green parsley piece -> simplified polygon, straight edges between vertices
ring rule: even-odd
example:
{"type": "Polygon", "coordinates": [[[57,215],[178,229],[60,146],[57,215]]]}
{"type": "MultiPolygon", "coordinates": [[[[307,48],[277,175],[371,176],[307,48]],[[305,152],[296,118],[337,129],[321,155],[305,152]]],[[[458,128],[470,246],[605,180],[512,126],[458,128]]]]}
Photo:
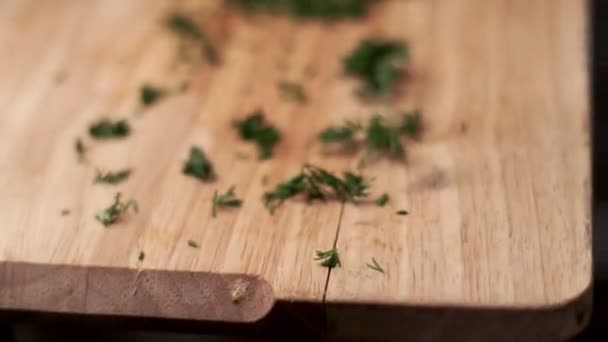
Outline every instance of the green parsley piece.
{"type": "Polygon", "coordinates": [[[223,194],[219,194],[217,190],[214,193],[212,204],[212,216],[216,218],[218,208],[223,207],[240,207],[242,204],[242,200],[238,199],[235,193],[235,186],[231,186],[228,191],[223,194]]]}
{"type": "Polygon", "coordinates": [[[341,267],[341,263],[338,252],[336,248],[333,248],[333,249],[325,251],[316,250],[316,258],[313,260],[317,261],[322,260],[321,265],[322,266],[330,268],[330,269],[336,267],[341,267]]]}
{"type": "Polygon", "coordinates": [[[119,192],[115,194],[114,203],[105,209],[100,211],[96,214],[96,219],[106,227],[118,221],[122,215],[132,208],[134,212],[138,212],[138,208],[137,204],[134,200],[130,200],[126,202],[121,202],[121,193],[119,192]]]}
{"type": "Polygon", "coordinates": [[[257,144],[259,152],[259,159],[261,160],[270,158],[273,154],[274,146],[280,141],[281,137],[279,131],[265,120],[263,111],[256,111],[243,120],[237,121],[234,123],[234,127],[238,130],[240,137],[245,140],[254,142],[257,144]]]}
{"type": "Polygon", "coordinates": [[[340,126],[329,127],[323,131],[319,135],[319,140],[323,143],[327,144],[336,143],[352,144],[355,142],[356,134],[363,129],[361,125],[353,122],[347,121],[344,125],[340,126]]]}
{"type": "Polygon", "coordinates": [[[343,201],[349,201],[354,202],[358,199],[368,196],[369,181],[362,176],[348,171],[344,172],[342,178],[331,173],[321,168],[306,163],[299,174],[284,182],[277,185],[273,191],[266,192],[263,198],[265,205],[271,214],[286,200],[295,196],[302,194],[310,201],[315,200],[326,200],[334,198],[343,201]]]}
{"type": "Polygon", "coordinates": [[[142,249],[142,252],[141,250],[138,256],[138,261],[144,261],[145,257],[145,253],[142,249]]]}
{"type": "Polygon", "coordinates": [[[102,139],[123,138],[129,135],[130,131],[130,127],[126,120],[112,121],[108,119],[102,119],[89,127],[89,132],[92,137],[96,139],[102,139]]]}
{"type": "Polygon", "coordinates": [[[395,213],[398,215],[405,216],[409,214],[409,212],[405,210],[400,210],[395,213]]]}
{"type": "Polygon", "coordinates": [[[345,74],[360,78],[364,82],[363,94],[368,95],[390,95],[393,91],[396,83],[402,75],[403,71],[398,62],[406,62],[409,56],[409,52],[407,45],[401,42],[382,39],[367,39],[360,42],[357,48],[352,51],[351,54],[343,59],[343,67],[345,74]]]}
{"type": "Polygon", "coordinates": [[[78,138],[75,142],[74,146],[75,152],[76,152],[78,161],[81,163],[86,161],[86,148],[80,138],[78,138]]]}
{"type": "Polygon", "coordinates": [[[216,176],[212,165],[203,152],[200,148],[193,146],[190,151],[189,159],[185,163],[182,171],[184,174],[192,176],[206,182],[215,180],[216,176]]]}
{"type": "Polygon", "coordinates": [[[303,104],[307,102],[308,98],[304,90],[300,84],[293,82],[283,81],[278,84],[279,92],[280,90],[281,97],[287,100],[299,103],[299,104],[303,104]]]}
{"type": "Polygon", "coordinates": [[[167,27],[175,33],[183,37],[199,43],[201,45],[203,53],[208,63],[212,65],[218,65],[220,62],[219,55],[208,37],[196,23],[194,20],[183,14],[176,13],[167,18],[167,27]]]}
{"type": "Polygon", "coordinates": [[[421,118],[421,113],[417,110],[413,110],[415,111],[407,112],[403,113],[402,118],[402,122],[400,127],[400,131],[404,134],[411,137],[416,138],[420,133],[422,127],[421,118]]]}
{"type": "Polygon", "coordinates": [[[116,172],[105,172],[98,170],[95,178],[94,183],[117,184],[127,179],[131,175],[132,170],[128,169],[124,169],[116,172]]]}
{"type": "Polygon", "coordinates": [[[140,102],[144,107],[148,107],[152,105],[160,100],[165,97],[168,93],[166,90],[149,84],[144,84],[140,89],[140,102]]]}
{"type": "Polygon", "coordinates": [[[195,248],[199,248],[199,244],[196,241],[192,240],[188,240],[187,243],[189,247],[195,248]]]}
{"type": "Polygon", "coordinates": [[[384,270],[375,259],[376,258],[372,257],[372,264],[367,263],[366,265],[371,269],[384,274],[385,272],[384,270]]]}
{"type": "Polygon", "coordinates": [[[390,199],[390,196],[386,193],[384,193],[375,200],[375,202],[378,206],[382,207],[386,205],[390,199]]]}

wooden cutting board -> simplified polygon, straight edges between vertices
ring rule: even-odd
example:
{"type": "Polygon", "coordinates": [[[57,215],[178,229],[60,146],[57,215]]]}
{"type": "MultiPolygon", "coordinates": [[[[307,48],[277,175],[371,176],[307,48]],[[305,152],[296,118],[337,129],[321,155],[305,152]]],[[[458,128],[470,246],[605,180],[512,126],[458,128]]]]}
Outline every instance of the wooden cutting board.
{"type": "Polygon", "coordinates": [[[262,16],[248,17],[222,9],[219,1],[182,2],[137,0],[43,1],[0,1],[0,305],[1,309],[184,319],[240,325],[282,322],[268,329],[292,327],[344,337],[389,336],[416,339],[554,340],[569,337],[586,325],[590,312],[591,263],[587,8],[584,0],[449,0],[381,1],[366,20],[331,23],[301,22],[262,16]],[[407,163],[379,160],[362,171],[373,179],[372,198],[386,191],[392,196],[389,205],[288,202],[271,217],[260,200],[263,193],[310,162],[336,172],[356,168],[358,156],[325,154],[316,141],[319,130],[347,119],[415,108],[423,110],[424,132],[419,142],[409,142],[407,163]],[[353,93],[359,83],[342,75],[340,59],[368,35],[408,40],[412,55],[408,77],[392,105],[361,102],[353,93]],[[166,16],[178,7],[196,12],[224,60],[222,67],[179,63],[180,42],[162,24],[166,16]],[[252,145],[241,141],[230,124],[260,107],[285,136],[272,160],[258,162],[252,145]],[[191,145],[202,146],[218,171],[219,179],[209,185],[181,174],[181,168],[191,145]],[[94,142],[87,136],[88,125],[102,117],[128,118],[134,132],[125,140],[94,142]],[[140,211],[105,229],[93,218],[96,212],[108,206],[117,190],[139,202],[140,211]],[[188,90],[175,93],[146,111],[138,110],[138,90],[146,82],[175,89],[189,79],[188,90]],[[215,190],[225,190],[234,184],[244,207],[211,217],[211,199],[215,190]],[[303,106],[282,100],[276,86],[281,80],[301,82],[311,100],[303,106]],[[116,186],[92,184],[96,166],[110,171],[128,167],[134,170],[127,182],[116,186]],[[339,250],[343,266],[330,271],[313,260],[314,251],[335,247],[339,250]],[[80,136],[88,148],[88,164],[78,163],[73,144],[80,136]],[[365,267],[373,256],[387,270],[384,275],[365,267]],[[201,247],[191,249],[186,241],[195,240],[201,247]],[[237,157],[242,151],[252,155],[246,161],[237,157]],[[408,216],[394,215],[401,208],[410,212],[408,216]]]}

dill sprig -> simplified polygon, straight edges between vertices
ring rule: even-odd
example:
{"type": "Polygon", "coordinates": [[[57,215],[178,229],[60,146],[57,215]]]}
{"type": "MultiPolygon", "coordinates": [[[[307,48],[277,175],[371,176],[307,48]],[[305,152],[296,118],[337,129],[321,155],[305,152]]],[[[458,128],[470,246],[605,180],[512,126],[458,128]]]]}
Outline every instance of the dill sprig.
{"type": "Polygon", "coordinates": [[[166,23],[168,28],[175,33],[185,38],[190,39],[200,44],[204,55],[208,63],[212,65],[218,65],[220,61],[219,55],[208,37],[194,21],[186,15],[178,13],[174,13],[168,18],[166,23]]]}
{"type": "Polygon", "coordinates": [[[375,202],[378,206],[382,207],[386,205],[390,199],[390,195],[389,197],[388,193],[384,193],[375,200],[375,202]]]}
{"type": "Polygon", "coordinates": [[[97,139],[101,139],[122,138],[128,136],[130,132],[130,127],[126,120],[122,120],[112,121],[108,119],[102,119],[97,122],[93,124],[89,127],[89,133],[93,138],[97,139]]]}
{"type": "Polygon", "coordinates": [[[359,44],[348,56],[343,59],[343,67],[345,74],[360,78],[364,82],[363,94],[368,95],[390,95],[392,92],[397,81],[402,75],[402,68],[398,62],[406,62],[409,56],[408,48],[406,44],[401,42],[376,38],[363,40],[359,44]]]}
{"type": "Polygon", "coordinates": [[[130,175],[132,171],[131,169],[126,169],[115,172],[105,172],[98,169],[94,181],[96,183],[117,184],[127,179],[130,175]]]}
{"type": "Polygon", "coordinates": [[[167,90],[159,87],[154,86],[150,84],[143,84],[140,89],[140,103],[145,107],[149,107],[163,98],[168,94],[167,90]]]}
{"type": "Polygon", "coordinates": [[[288,1],[266,0],[231,0],[231,3],[238,5],[248,11],[267,11],[273,13],[286,13],[295,17],[302,18],[319,18],[327,20],[332,20],[347,17],[363,17],[367,12],[372,0],[292,0],[288,1]]]}
{"type": "Polygon", "coordinates": [[[200,148],[193,146],[191,148],[189,158],[184,164],[182,171],[184,174],[192,176],[199,179],[203,181],[211,181],[215,179],[215,174],[214,169],[211,163],[200,148]]]}
{"type": "Polygon", "coordinates": [[[293,82],[283,81],[278,84],[278,88],[280,92],[282,98],[302,104],[306,103],[309,100],[303,88],[300,84],[293,82]]]}
{"type": "Polygon", "coordinates": [[[231,186],[228,191],[223,194],[219,194],[217,190],[214,193],[212,201],[212,216],[216,218],[218,208],[223,207],[239,207],[242,205],[242,201],[236,197],[235,190],[235,186],[231,186]]]}
{"type": "Polygon", "coordinates": [[[299,174],[284,182],[278,184],[273,191],[266,192],[263,198],[265,205],[271,214],[286,200],[295,196],[302,194],[310,201],[315,200],[327,200],[333,198],[343,201],[354,201],[368,196],[369,181],[362,176],[348,171],[344,172],[342,178],[333,174],[328,171],[316,166],[305,164],[299,174]]]}
{"type": "Polygon", "coordinates": [[[356,142],[362,142],[366,149],[366,157],[372,155],[380,154],[384,153],[393,158],[402,158],[405,154],[405,149],[402,143],[402,137],[406,135],[408,136],[417,137],[421,128],[420,111],[402,112],[398,123],[392,123],[384,117],[379,115],[372,116],[365,127],[359,124],[348,121],[344,124],[340,126],[333,126],[326,129],[319,134],[319,140],[324,144],[343,144],[345,147],[354,146],[356,142]]]}
{"type": "Polygon", "coordinates": [[[106,227],[114,223],[125,213],[131,208],[136,212],[138,212],[138,208],[137,204],[134,200],[130,200],[126,202],[121,202],[121,193],[119,192],[115,194],[114,201],[109,207],[98,212],[95,217],[101,223],[106,227]]]}
{"type": "Polygon", "coordinates": [[[372,264],[368,263],[365,265],[371,269],[384,274],[385,272],[384,270],[376,260],[373,256],[371,259],[372,260],[372,264]]]}
{"type": "Polygon", "coordinates": [[[281,135],[277,129],[265,120],[264,113],[261,111],[256,111],[243,120],[238,120],[234,123],[234,127],[238,130],[240,137],[245,140],[254,142],[257,144],[259,152],[259,160],[267,159],[272,156],[274,147],[281,140],[281,135]]]}
{"type": "Polygon", "coordinates": [[[316,250],[316,258],[313,260],[317,261],[321,260],[321,266],[328,267],[328,268],[341,267],[341,263],[338,252],[336,248],[333,248],[333,249],[325,251],[316,250]]]}

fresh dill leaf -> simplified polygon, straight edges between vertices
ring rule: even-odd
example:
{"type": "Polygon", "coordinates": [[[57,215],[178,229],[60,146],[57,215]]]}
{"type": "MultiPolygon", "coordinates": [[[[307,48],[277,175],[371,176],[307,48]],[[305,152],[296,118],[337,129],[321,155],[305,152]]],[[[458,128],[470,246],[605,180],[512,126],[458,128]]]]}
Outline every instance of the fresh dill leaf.
{"type": "Polygon", "coordinates": [[[242,203],[242,200],[238,199],[235,193],[235,186],[231,186],[227,192],[223,194],[219,194],[216,189],[213,197],[212,204],[212,216],[216,218],[218,207],[240,207],[242,203]]]}
{"type": "Polygon", "coordinates": [[[207,36],[193,20],[186,15],[178,13],[176,13],[167,18],[167,25],[170,30],[179,35],[197,42],[201,45],[203,53],[208,63],[212,65],[216,65],[220,62],[218,53],[207,36]]]}
{"type": "Polygon", "coordinates": [[[279,206],[286,200],[292,197],[302,194],[310,201],[315,200],[327,200],[332,198],[336,198],[342,201],[355,201],[360,198],[368,196],[369,181],[362,176],[348,171],[344,172],[342,178],[333,174],[328,171],[316,166],[305,164],[299,174],[284,182],[277,185],[273,191],[266,192],[263,198],[265,205],[271,214],[279,206]]]}
{"type": "Polygon", "coordinates": [[[62,216],[66,216],[70,214],[70,210],[68,209],[62,209],[60,213],[61,213],[62,216]]]}
{"type": "Polygon", "coordinates": [[[333,248],[333,249],[325,251],[316,250],[316,258],[313,260],[317,261],[321,260],[321,266],[328,267],[328,268],[341,267],[341,263],[338,252],[336,248],[333,248]]]}
{"type": "Polygon", "coordinates": [[[193,248],[199,248],[199,244],[196,241],[192,240],[188,240],[187,244],[189,244],[187,245],[193,248]]]}
{"type": "Polygon", "coordinates": [[[402,116],[402,121],[400,129],[402,133],[407,135],[411,137],[417,137],[419,134],[422,127],[421,120],[421,116],[418,110],[413,111],[404,113],[402,116]]]}
{"type": "Polygon", "coordinates": [[[243,120],[237,121],[233,124],[238,131],[241,138],[248,141],[252,141],[257,144],[259,152],[259,160],[267,159],[272,156],[274,147],[280,141],[281,137],[279,131],[265,120],[263,111],[256,111],[243,120]]]}
{"type": "Polygon", "coordinates": [[[377,198],[375,202],[378,206],[382,207],[386,205],[390,199],[389,195],[386,193],[383,194],[377,198]]]}
{"type": "Polygon", "coordinates": [[[273,13],[287,13],[295,17],[302,18],[319,18],[328,20],[332,20],[347,17],[361,17],[365,15],[372,0],[292,0],[288,1],[266,0],[231,0],[231,2],[243,8],[248,11],[267,11],[273,13]]]}
{"type": "Polygon", "coordinates": [[[366,265],[371,269],[384,274],[385,273],[384,270],[375,259],[373,256],[371,259],[372,260],[372,264],[367,263],[366,265]]]}
{"type": "Polygon", "coordinates": [[[409,212],[405,210],[400,210],[395,213],[398,215],[404,216],[409,214],[409,212]]]}
{"type": "Polygon", "coordinates": [[[300,84],[293,82],[284,81],[277,84],[282,97],[287,100],[296,102],[300,104],[304,104],[309,100],[304,90],[300,84]]]}
{"type": "Polygon", "coordinates": [[[76,152],[78,161],[81,162],[81,163],[86,161],[86,148],[80,138],[78,138],[75,142],[75,143],[74,147],[76,152]]]}
{"type": "Polygon", "coordinates": [[[405,151],[401,143],[401,131],[397,128],[391,126],[386,123],[382,116],[376,115],[371,119],[366,131],[366,141],[368,153],[384,152],[393,157],[398,158],[404,155],[405,151]]]}
{"type": "Polygon", "coordinates": [[[182,172],[187,175],[195,177],[203,181],[210,181],[214,180],[216,176],[212,165],[203,152],[200,148],[193,146],[190,151],[189,159],[185,163],[182,172]]]}
{"type": "Polygon", "coordinates": [[[94,183],[117,184],[127,179],[130,175],[132,171],[129,169],[126,169],[115,172],[105,172],[98,170],[95,178],[94,183]]]}
{"type": "Polygon", "coordinates": [[[381,39],[364,39],[351,53],[351,54],[343,59],[343,68],[346,74],[360,78],[364,84],[363,93],[374,95],[390,95],[397,81],[401,76],[403,71],[397,62],[401,61],[406,61],[409,56],[407,44],[400,42],[381,39]]]}
{"type": "Polygon", "coordinates": [[[142,252],[141,250],[138,256],[138,261],[144,261],[145,257],[145,253],[142,249],[142,252]]]}
{"type": "Polygon", "coordinates": [[[113,205],[112,204],[107,208],[98,212],[96,215],[96,219],[106,227],[114,223],[125,213],[131,208],[136,212],[138,211],[137,203],[133,199],[126,202],[121,202],[121,193],[119,192],[115,194],[113,205]]]}
{"type": "Polygon", "coordinates": [[[319,140],[323,143],[329,144],[332,143],[344,143],[351,144],[355,142],[356,135],[358,131],[362,129],[361,125],[351,122],[346,122],[344,125],[340,126],[329,127],[323,131],[319,135],[319,140]]]}
{"type": "Polygon", "coordinates": [[[114,122],[108,119],[102,119],[89,127],[89,132],[92,137],[96,139],[100,139],[121,138],[128,136],[130,132],[130,127],[126,120],[119,120],[114,122]]]}
{"type": "Polygon", "coordinates": [[[140,102],[144,107],[148,107],[160,100],[168,94],[167,90],[148,84],[144,84],[140,89],[140,102]]]}

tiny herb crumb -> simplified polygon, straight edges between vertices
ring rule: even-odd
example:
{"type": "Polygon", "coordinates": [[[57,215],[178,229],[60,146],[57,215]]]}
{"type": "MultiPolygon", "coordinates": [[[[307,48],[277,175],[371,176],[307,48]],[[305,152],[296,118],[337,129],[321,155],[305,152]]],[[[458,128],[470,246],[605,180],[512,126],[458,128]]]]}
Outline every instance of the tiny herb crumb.
{"type": "Polygon", "coordinates": [[[126,202],[121,202],[121,193],[119,192],[115,194],[113,205],[112,204],[107,208],[98,212],[96,215],[96,219],[106,227],[114,223],[125,213],[131,208],[136,212],[138,211],[138,207],[136,202],[134,200],[130,200],[126,202]]]}
{"type": "Polygon", "coordinates": [[[321,260],[321,266],[328,267],[328,268],[341,267],[341,263],[338,252],[335,248],[332,249],[327,251],[323,251],[317,250],[316,253],[316,258],[313,260],[317,261],[321,260]]]}
{"type": "Polygon", "coordinates": [[[400,210],[395,213],[398,215],[404,216],[409,214],[409,212],[405,210],[400,210]]]}
{"type": "Polygon", "coordinates": [[[248,141],[252,141],[257,144],[259,152],[259,158],[261,160],[270,158],[273,154],[273,150],[276,144],[280,141],[281,137],[279,131],[265,120],[264,113],[261,111],[256,111],[243,120],[237,121],[233,124],[238,131],[241,138],[248,141]]]}
{"type": "Polygon", "coordinates": [[[364,82],[363,94],[368,95],[390,95],[392,92],[397,81],[401,76],[403,71],[398,61],[407,61],[409,56],[407,44],[401,42],[375,38],[377,39],[366,39],[360,42],[358,46],[351,52],[351,54],[343,59],[343,67],[346,74],[360,78],[364,82]]]}
{"type": "Polygon", "coordinates": [[[126,169],[115,172],[105,172],[98,170],[95,178],[94,183],[117,184],[127,179],[130,175],[132,171],[129,169],[126,169]]]}
{"type": "Polygon", "coordinates": [[[369,181],[362,176],[349,171],[344,172],[342,178],[328,171],[316,166],[305,164],[299,174],[277,185],[274,190],[265,193],[263,198],[265,205],[271,214],[286,200],[300,194],[304,194],[307,200],[326,200],[334,198],[344,201],[349,201],[353,202],[360,198],[368,196],[369,181]]]}
{"type": "Polygon", "coordinates": [[[386,192],[379,197],[377,198],[375,202],[378,206],[382,207],[386,205],[390,199],[390,197],[386,192]]]}
{"type": "Polygon", "coordinates": [[[80,138],[77,138],[77,139],[74,146],[77,156],[78,161],[81,162],[81,163],[86,161],[86,148],[80,138]]]}
{"type": "Polygon", "coordinates": [[[64,216],[66,216],[70,214],[70,210],[68,209],[62,209],[61,211],[61,215],[64,216]]]}
{"type": "Polygon", "coordinates": [[[348,121],[344,125],[338,126],[329,127],[323,131],[319,135],[319,139],[321,142],[326,144],[339,143],[351,144],[355,142],[357,132],[361,131],[363,127],[360,124],[348,121]]]}
{"type": "Polygon", "coordinates": [[[228,191],[223,194],[219,194],[216,189],[213,197],[212,204],[212,216],[216,218],[218,208],[223,207],[240,207],[243,201],[237,198],[236,197],[235,190],[235,186],[231,186],[228,191]]]}
{"type": "Polygon", "coordinates": [[[304,104],[309,100],[304,90],[300,84],[293,82],[284,81],[279,83],[278,87],[282,97],[287,100],[296,102],[300,104],[304,104]]]}
{"type": "Polygon", "coordinates": [[[385,273],[384,270],[375,259],[376,258],[372,257],[372,264],[366,264],[369,268],[376,271],[384,274],[385,273]]]}
{"type": "Polygon", "coordinates": [[[144,84],[140,89],[140,102],[144,107],[148,107],[152,105],[160,100],[168,94],[167,90],[148,84],[144,84]]]}
{"type": "Polygon", "coordinates": [[[138,254],[138,259],[139,261],[143,261],[145,258],[145,253],[144,251],[140,251],[139,256],[138,254]]]}
{"type": "Polygon", "coordinates": [[[94,138],[99,139],[122,138],[128,136],[130,132],[130,127],[126,120],[119,120],[114,122],[108,119],[102,119],[90,126],[89,131],[90,135],[94,138]]]}
{"type": "Polygon", "coordinates": [[[198,25],[194,21],[194,20],[183,14],[176,13],[167,18],[167,25],[170,30],[181,36],[192,40],[200,44],[204,55],[208,63],[212,65],[218,65],[220,62],[219,57],[217,52],[211,43],[211,41],[198,25]]]}
{"type": "Polygon", "coordinates": [[[188,240],[187,244],[189,244],[187,245],[193,248],[199,248],[199,244],[196,241],[192,240],[188,240]]]}
{"type": "Polygon", "coordinates": [[[199,179],[203,181],[211,181],[215,179],[215,173],[212,165],[203,152],[200,148],[193,146],[190,151],[189,159],[185,163],[182,171],[184,174],[192,176],[199,179]]]}

